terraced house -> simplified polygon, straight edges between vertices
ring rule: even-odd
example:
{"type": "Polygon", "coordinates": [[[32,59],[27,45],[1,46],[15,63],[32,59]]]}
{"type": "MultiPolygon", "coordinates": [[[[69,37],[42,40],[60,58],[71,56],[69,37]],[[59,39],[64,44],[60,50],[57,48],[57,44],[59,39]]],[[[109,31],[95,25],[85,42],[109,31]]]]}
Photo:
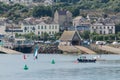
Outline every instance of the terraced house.
{"type": "Polygon", "coordinates": [[[30,33],[31,33],[31,32],[36,34],[37,35],[41,35],[46,32],[47,33],[51,36],[55,35],[54,34],[59,32],[59,25],[57,24],[53,24],[55,23],[48,24],[44,22],[40,22],[42,23],[37,24],[23,23],[21,26],[23,30],[23,34],[30,33]]]}
{"type": "Polygon", "coordinates": [[[51,20],[46,21],[46,19],[44,22],[43,18],[41,21],[41,19],[29,18],[29,20],[27,19],[28,20],[24,20],[18,24],[12,24],[14,23],[10,24],[6,24],[6,25],[4,30],[1,31],[3,31],[7,34],[9,34],[13,35],[14,34],[15,36],[16,32],[18,34],[23,34],[34,33],[36,35],[40,35],[46,32],[47,33],[51,36],[55,35],[54,34],[59,32],[59,24],[56,24],[52,22],[48,22],[51,20]]]}
{"type": "Polygon", "coordinates": [[[107,22],[104,20],[104,21],[93,23],[91,26],[91,30],[90,28],[91,32],[91,33],[95,32],[99,34],[115,34],[115,24],[113,22],[109,22],[110,20],[107,22]]]}

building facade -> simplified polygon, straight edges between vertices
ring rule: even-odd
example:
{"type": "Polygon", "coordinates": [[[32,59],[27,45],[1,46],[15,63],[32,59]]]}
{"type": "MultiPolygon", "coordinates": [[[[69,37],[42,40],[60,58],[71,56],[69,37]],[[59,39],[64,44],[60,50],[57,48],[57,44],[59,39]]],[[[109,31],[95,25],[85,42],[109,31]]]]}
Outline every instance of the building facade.
{"type": "Polygon", "coordinates": [[[6,33],[5,28],[6,30],[6,22],[7,18],[3,17],[0,17],[0,36],[4,36],[6,33]]]}
{"type": "Polygon", "coordinates": [[[66,26],[70,26],[72,23],[72,13],[70,11],[62,10],[58,10],[60,11],[56,11],[54,15],[54,22],[58,24],[59,24],[61,29],[62,29],[63,31],[66,26]]]}
{"type": "Polygon", "coordinates": [[[77,32],[78,31],[64,31],[59,40],[60,40],[60,41],[59,45],[62,46],[66,46],[79,45],[81,44],[81,40],[82,40],[80,36],[77,32]]]}
{"type": "Polygon", "coordinates": [[[36,35],[41,35],[46,32],[47,33],[51,36],[55,35],[54,34],[59,32],[59,25],[58,24],[50,23],[52,24],[47,24],[44,22],[42,22],[38,24],[21,24],[21,29],[22,27],[23,33],[21,34],[34,33],[36,35]]]}
{"type": "Polygon", "coordinates": [[[91,25],[91,30],[90,28],[91,33],[96,32],[94,33],[103,34],[115,34],[115,24],[113,23],[102,23],[98,22],[100,23],[95,23],[91,25]]]}
{"type": "Polygon", "coordinates": [[[78,16],[74,18],[73,21],[73,27],[74,27],[79,31],[81,32],[86,31],[90,31],[90,25],[91,25],[89,21],[81,16],[78,16]]]}

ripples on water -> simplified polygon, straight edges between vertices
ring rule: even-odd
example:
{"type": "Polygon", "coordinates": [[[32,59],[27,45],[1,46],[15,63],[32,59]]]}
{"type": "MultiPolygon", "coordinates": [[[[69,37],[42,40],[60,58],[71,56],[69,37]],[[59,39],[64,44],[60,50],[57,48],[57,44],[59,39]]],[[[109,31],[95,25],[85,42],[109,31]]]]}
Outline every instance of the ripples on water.
{"type": "MultiPolygon", "coordinates": [[[[59,54],[53,55],[42,54],[38,56],[38,60],[34,60],[33,57],[33,55],[28,55],[27,61],[23,59],[23,55],[1,55],[0,58],[0,79],[3,80],[120,80],[120,75],[119,77],[120,71],[120,56],[118,55],[103,55],[102,58],[107,60],[105,61],[98,61],[95,63],[74,63],[74,61],[80,56],[76,55],[57,55],[59,54]],[[23,68],[25,64],[27,64],[29,68],[29,70],[25,71],[23,68]],[[51,64],[51,60],[54,59],[55,59],[56,64],[51,64]]],[[[90,57],[92,56],[87,55],[90,57]]],[[[94,56],[93,54],[92,58],[94,56]]]]}

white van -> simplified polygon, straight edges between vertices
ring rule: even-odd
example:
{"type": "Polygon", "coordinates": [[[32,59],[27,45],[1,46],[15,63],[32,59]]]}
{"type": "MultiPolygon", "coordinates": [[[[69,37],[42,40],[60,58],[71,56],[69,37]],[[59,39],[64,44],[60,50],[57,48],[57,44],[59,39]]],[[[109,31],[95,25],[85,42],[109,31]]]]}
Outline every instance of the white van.
{"type": "Polygon", "coordinates": [[[107,43],[104,41],[96,41],[96,44],[99,45],[105,45],[107,43]]]}

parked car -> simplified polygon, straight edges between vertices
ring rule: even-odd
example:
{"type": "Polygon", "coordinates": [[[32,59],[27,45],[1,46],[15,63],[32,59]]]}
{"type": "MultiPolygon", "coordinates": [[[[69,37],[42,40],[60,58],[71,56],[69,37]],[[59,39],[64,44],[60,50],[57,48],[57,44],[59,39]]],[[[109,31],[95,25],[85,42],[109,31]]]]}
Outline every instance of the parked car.
{"type": "Polygon", "coordinates": [[[96,44],[99,45],[105,45],[107,43],[104,41],[96,41],[96,44]]]}
{"type": "Polygon", "coordinates": [[[112,44],[114,45],[118,45],[119,43],[116,41],[115,40],[112,44]]]}

